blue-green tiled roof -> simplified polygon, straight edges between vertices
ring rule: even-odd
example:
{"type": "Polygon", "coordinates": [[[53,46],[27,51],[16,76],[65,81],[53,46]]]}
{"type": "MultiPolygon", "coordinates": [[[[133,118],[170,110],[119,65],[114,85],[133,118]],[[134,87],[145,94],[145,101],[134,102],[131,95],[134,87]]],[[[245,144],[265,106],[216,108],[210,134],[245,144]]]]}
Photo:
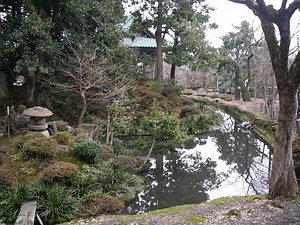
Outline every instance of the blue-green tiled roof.
{"type": "Polygon", "coordinates": [[[133,39],[128,38],[124,38],[123,41],[124,44],[130,47],[135,47],[152,48],[156,48],[156,43],[155,39],[151,38],[143,37],[137,37],[133,39]]]}
{"type": "MultiPolygon", "coordinates": [[[[144,32],[144,34],[145,36],[140,35],[133,39],[129,38],[124,38],[123,41],[124,45],[126,45],[133,48],[156,48],[156,39],[150,36],[155,36],[149,31],[146,32],[144,32]]],[[[128,31],[130,28],[134,20],[134,19],[131,15],[125,22],[122,26],[123,30],[128,31]]]]}

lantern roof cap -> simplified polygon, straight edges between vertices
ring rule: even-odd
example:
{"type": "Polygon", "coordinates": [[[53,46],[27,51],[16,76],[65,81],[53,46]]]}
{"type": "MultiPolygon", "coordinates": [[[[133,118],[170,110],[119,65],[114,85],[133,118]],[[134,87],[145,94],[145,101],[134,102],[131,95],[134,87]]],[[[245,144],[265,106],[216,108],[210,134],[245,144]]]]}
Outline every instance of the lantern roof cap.
{"type": "Polygon", "coordinates": [[[53,115],[53,114],[49,109],[38,106],[34,106],[36,107],[29,108],[24,110],[23,114],[28,115],[26,116],[37,117],[47,117],[53,115]]]}

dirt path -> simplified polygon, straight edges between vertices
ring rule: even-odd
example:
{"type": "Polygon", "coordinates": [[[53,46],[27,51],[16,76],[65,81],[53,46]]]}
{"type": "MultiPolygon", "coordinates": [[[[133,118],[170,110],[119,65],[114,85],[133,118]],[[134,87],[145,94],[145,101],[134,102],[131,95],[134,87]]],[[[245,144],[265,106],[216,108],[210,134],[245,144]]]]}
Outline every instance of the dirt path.
{"type": "MultiPolygon", "coordinates": [[[[218,100],[225,104],[236,106],[242,110],[247,111],[253,113],[258,113],[262,115],[260,116],[270,119],[275,119],[277,118],[270,118],[266,113],[265,105],[265,101],[262,99],[255,98],[257,99],[252,98],[251,102],[245,102],[242,100],[235,100],[234,95],[216,93],[216,92],[199,91],[189,90],[191,89],[185,91],[194,94],[191,96],[195,97],[199,97],[200,96],[204,97],[215,98],[218,96],[218,100]],[[226,101],[221,98],[228,97],[232,99],[231,101],[226,101]]],[[[278,113],[279,107],[279,101],[275,100],[273,104],[273,109],[275,114],[278,113]]],[[[273,117],[275,117],[278,115],[273,115],[273,117]]]]}
{"type": "Polygon", "coordinates": [[[152,225],[186,225],[199,224],[222,225],[250,225],[254,224],[261,225],[287,225],[289,224],[300,225],[300,200],[285,200],[283,199],[269,200],[264,197],[263,198],[259,197],[258,198],[250,196],[251,197],[242,197],[224,198],[212,201],[211,203],[203,203],[196,205],[192,205],[178,206],[137,215],[103,216],[96,218],[85,220],[80,220],[76,222],[70,222],[69,225],[85,225],[89,224],[94,225],[152,225]]]}

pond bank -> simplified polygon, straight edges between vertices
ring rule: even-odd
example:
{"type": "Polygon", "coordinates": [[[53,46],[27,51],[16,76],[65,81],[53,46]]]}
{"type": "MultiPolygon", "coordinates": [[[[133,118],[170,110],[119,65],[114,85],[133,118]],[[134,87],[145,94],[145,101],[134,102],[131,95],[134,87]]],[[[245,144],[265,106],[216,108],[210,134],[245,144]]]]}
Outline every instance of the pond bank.
{"type": "MultiPolygon", "coordinates": [[[[185,205],[162,209],[136,215],[103,215],[99,217],[65,223],[69,225],[85,225],[89,224],[96,225],[170,225],[195,224],[239,224],[243,225],[258,224],[300,224],[300,217],[299,213],[300,207],[300,199],[289,200],[278,198],[274,200],[269,200],[264,196],[249,196],[247,197],[233,197],[223,198],[199,204],[185,205]]],[[[267,120],[252,112],[247,111],[242,107],[232,104],[234,102],[208,98],[212,104],[230,114],[243,121],[249,121],[257,133],[269,144],[274,143],[274,134],[276,127],[276,122],[267,120]]]]}
{"type": "Polygon", "coordinates": [[[300,199],[288,200],[278,198],[274,200],[269,200],[263,195],[258,196],[238,197],[229,197],[218,199],[208,202],[195,205],[187,205],[177,206],[165,209],[157,210],[152,212],[135,215],[103,215],[99,217],[91,219],[74,221],[64,224],[73,225],[154,225],[162,225],[213,224],[217,225],[222,224],[234,224],[245,225],[258,224],[262,225],[273,224],[300,224],[300,217],[299,213],[300,207],[300,199]]]}
{"type": "Polygon", "coordinates": [[[264,115],[260,111],[260,104],[262,100],[258,99],[254,99],[253,101],[249,102],[245,102],[241,100],[233,100],[234,97],[230,95],[225,95],[213,93],[206,93],[192,92],[191,98],[200,98],[198,97],[206,98],[210,104],[222,110],[242,122],[247,120],[251,125],[251,127],[264,142],[269,145],[271,149],[274,149],[275,137],[275,133],[277,126],[277,122],[269,119],[264,115]]]}

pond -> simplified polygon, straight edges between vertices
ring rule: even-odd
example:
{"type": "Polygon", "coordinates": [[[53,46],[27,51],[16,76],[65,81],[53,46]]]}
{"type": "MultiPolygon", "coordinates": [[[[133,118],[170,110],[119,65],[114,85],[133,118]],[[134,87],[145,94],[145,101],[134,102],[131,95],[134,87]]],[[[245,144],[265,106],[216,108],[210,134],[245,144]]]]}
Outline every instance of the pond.
{"type": "Polygon", "coordinates": [[[146,188],[135,197],[127,206],[127,211],[130,215],[178,205],[187,204],[197,204],[206,201],[226,196],[241,195],[239,196],[267,193],[268,189],[269,173],[271,165],[271,153],[269,147],[264,143],[250,130],[244,130],[239,128],[239,122],[227,114],[221,112],[224,118],[224,123],[220,129],[205,134],[197,137],[201,142],[189,141],[184,148],[179,148],[174,152],[170,152],[164,155],[153,156],[151,159],[151,168],[144,174],[147,181],[146,188]]]}

